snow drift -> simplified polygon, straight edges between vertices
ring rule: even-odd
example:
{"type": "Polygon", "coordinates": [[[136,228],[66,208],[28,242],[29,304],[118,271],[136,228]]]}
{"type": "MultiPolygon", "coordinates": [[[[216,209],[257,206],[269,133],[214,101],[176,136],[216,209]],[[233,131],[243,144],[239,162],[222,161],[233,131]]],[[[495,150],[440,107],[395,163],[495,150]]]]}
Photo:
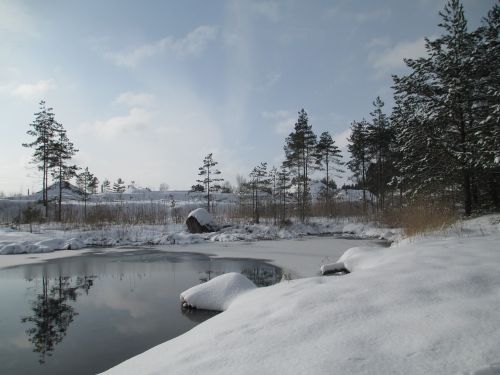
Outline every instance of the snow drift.
{"type": "Polygon", "coordinates": [[[255,284],[247,278],[241,274],[233,272],[221,275],[205,283],[193,287],[181,293],[180,297],[182,306],[184,307],[220,311],[226,310],[234,299],[248,291],[256,288],[255,284]]]}
{"type": "Polygon", "coordinates": [[[350,250],[341,259],[352,273],[344,277],[316,277],[285,282],[269,287],[249,290],[232,301],[229,309],[180,336],[155,347],[109,370],[105,374],[151,374],[170,373],[181,374],[333,374],[473,374],[498,373],[500,358],[500,254],[498,247],[500,215],[464,223],[462,231],[456,234],[427,236],[387,248],[372,250],[361,248],[350,250]]]}

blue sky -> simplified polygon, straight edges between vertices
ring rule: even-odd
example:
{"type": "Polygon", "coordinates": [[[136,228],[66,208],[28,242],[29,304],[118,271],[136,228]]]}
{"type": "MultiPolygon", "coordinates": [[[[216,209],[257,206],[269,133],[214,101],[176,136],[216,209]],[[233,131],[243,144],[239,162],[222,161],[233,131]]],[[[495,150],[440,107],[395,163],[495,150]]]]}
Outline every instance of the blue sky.
{"type": "MultiPolygon", "coordinates": [[[[438,12],[445,2],[432,0],[332,1],[87,1],[65,0],[41,2],[0,0],[0,179],[0,192],[15,193],[36,189],[40,186],[38,172],[29,164],[31,152],[20,145],[30,139],[26,132],[41,99],[45,99],[68,131],[68,135],[80,151],[74,160],[82,167],[88,166],[100,179],[122,179],[155,188],[164,181],[175,189],[186,189],[195,182],[199,165],[206,154],[212,151],[225,178],[233,183],[237,174],[245,175],[262,160],[279,166],[283,153],[284,139],[292,128],[298,111],[304,107],[317,134],[328,129],[343,149],[351,121],[368,117],[373,99],[379,94],[386,102],[388,113],[392,103],[391,74],[405,72],[402,57],[415,57],[424,53],[423,38],[440,35],[438,12]]],[[[470,28],[476,27],[496,1],[492,0],[466,0],[464,5],[470,28]]]]}

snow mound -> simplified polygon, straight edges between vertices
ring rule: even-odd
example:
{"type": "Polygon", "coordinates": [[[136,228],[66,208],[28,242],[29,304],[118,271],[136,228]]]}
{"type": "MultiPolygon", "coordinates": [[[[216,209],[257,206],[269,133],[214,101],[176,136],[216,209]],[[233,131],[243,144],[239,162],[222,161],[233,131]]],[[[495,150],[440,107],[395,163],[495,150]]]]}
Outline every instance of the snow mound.
{"type": "Polygon", "coordinates": [[[58,250],[76,250],[85,247],[85,245],[81,240],[74,238],[67,240],[59,238],[53,238],[40,241],[34,243],[27,241],[16,243],[0,243],[0,255],[32,253],[43,253],[52,252],[58,250]]]}
{"type": "MultiPolygon", "coordinates": [[[[334,278],[316,277],[289,281],[247,292],[235,299],[224,313],[206,321],[180,336],[153,348],[107,371],[106,375],[139,374],[253,374],[257,373],[312,374],[402,374],[415,375],[438,374],[482,375],[500,374],[500,297],[500,261],[498,219],[465,222],[461,227],[468,232],[415,238],[413,242],[397,243],[389,248],[352,248],[340,259],[352,273],[347,277],[334,278]]],[[[301,242],[305,248],[311,243],[301,242]]]]}
{"type": "Polygon", "coordinates": [[[211,215],[206,209],[202,208],[199,208],[192,211],[188,214],[188,218],[193,217],[197,220],[200,225],[205,226],[215,226],[215,223],[211,215]]]}
{"type": "Polygon", "coordinates": [[[255,284],[243,275],[234,272],[221,275],[205,283],[193,287],[181,293],[180,298],[182,305],[185,307],[218,311],[222,311],[226,310],[235,298],[248,291],[256,288],[255,284]]]}
{"type": "Polygon", "coordinates": [[[348,270],[343,262],[338,262],[336,263],[326,264],[321,266],[320,270],[323,276],[324,275],[338,273],[349,273],[349,270],[348,270]]]}

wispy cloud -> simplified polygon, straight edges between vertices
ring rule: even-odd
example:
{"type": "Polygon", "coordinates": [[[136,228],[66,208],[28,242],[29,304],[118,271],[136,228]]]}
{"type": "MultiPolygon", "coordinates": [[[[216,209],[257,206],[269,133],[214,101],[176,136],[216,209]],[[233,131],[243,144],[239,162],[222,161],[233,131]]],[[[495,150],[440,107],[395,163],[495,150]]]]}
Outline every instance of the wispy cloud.
{"type": "Polygon", "coordinates": [[[41,80],[37,82],[32,84],[28,83],[19,84],[14,86],[11,92],[12,95],[21,97],[27,99],[39,98],[45,94],[48,91],[57,87],[53,79],[47,80],[41,80]]]}
{"type": "Polygon", "coordinates": [[[217,28],[214,26],[205,25],[198,27],[183,37],[177,39],[172,36],[168,36],[159,40],[136,47],[126,51],[118,52],[109,52],[105,53],[105,57],[110,60],[115,64],[119,66],[135,67],[144,60],[160,55],[169,54],[179,59],[191,57],[197,57],[201,55],[211,41],[215,40],[217,36],[217,28]]]}
{"type": "Polygon", "coordinates": [[[13,35],[20,35],[32,37],[39,35],[35,27],[35,18],[30,13],[28,8],[18,1],[2,0],[0,3],[0,35],[4,35],[8,34],[13,35]]]}
{"type": "Polygon", "coordinates": [[[130,109],[126,115],[112,117],[106,120],[99,120],[93,123],[86,124],[82,125],[84,130],[94,132],[99,136],[105,138],[110,138],[120,134],[143,129],[149,126],[154,115],[149,111],[143,108],[134,107],[130,109]]]}
{"type": "Polygon", "coordinates": [[[281,135],[288,135],[293,129],[297,118],[294,114],[289,111],[285,110],[279,110],[270,112],[266,111],[261,114],[264,119],[268,119],[272,123],[275,133],[281,135]]]}
{"type": "Polygon", "coordinates": [[[114,103],[124,105],[130,107],[150,107],[154,104],[155,100],[154,95],[146,93],[140,92],[127,91],[122,93],[115,99],[114,103]]]}
{"type": "MultiPolygon", "coordinates": [[[[371,62],[374,69],[376,69],[379,75],[399,69],[405,66],[404,58],[415,58],[425,56],[426,53],[424,36],[413,41],[400,42],[391,47],[382,49],[372,50],[369,59],[371,62]]],[[[380,47],[380,43],[379,45],[373,47],[380,47]]]]}

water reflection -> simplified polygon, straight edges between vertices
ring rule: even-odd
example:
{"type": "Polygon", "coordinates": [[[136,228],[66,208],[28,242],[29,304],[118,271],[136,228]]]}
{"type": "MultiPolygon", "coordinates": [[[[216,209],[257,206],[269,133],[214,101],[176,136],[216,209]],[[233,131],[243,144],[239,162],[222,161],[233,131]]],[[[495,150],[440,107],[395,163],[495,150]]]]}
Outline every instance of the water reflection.
{"type": "Polygon", "coordinates": [[[258,260],[226,258],[211,258],[205,254],[185,253],[171,253],[149,249],[138,251],[98,254],[92,253],[73,258],[66,258],[35,264],[0,270],[0,374],[51,375],[63,374],[82,375],[101,372],[125,360],[187,331],[217,313],[204,311],[184,311],[180,309],[179,294],[192,286],[228,272],[241,272],[259,286],[268,285],[280,280],[280,272],[278,268],[258,260]]]}
{"type": "Polygon", "coordinates": [[[39,353],[39,363],[45,363],[45,356],[51,356],[56,345],[61,342],[66,335],[67,330],[74,318],[78,313],[68,301],[76,302],[80,290],[88,295],[89,290],[92,286],[94,277],[90,276],[72,278],[61,276],[52,280],[46,277],[42,277],[42,290],[31,303],[31,308],[32,314],[21,319],[22,323],[27,323],[33,326],[26,330],[27,338],[34,346],[33,351],[39,353]]]}
{"type": "MultiPolygon", "coordinates": [[[[247,260],[248,266],[241,268],[238,272],[244,275],[259,287],[268,286],[275,284],[281,280],[282,276],[282,272],[279,268],[263,263],[259,263],[251,260],[247,260]]],[[[199,272],[200,276],[199,279],[200,283],[206,282],[216,277],[228,272],[232,272],[225,269],[213,269],[211,260],[209,263],[209,268],[202,272],[199,272]]]]}

